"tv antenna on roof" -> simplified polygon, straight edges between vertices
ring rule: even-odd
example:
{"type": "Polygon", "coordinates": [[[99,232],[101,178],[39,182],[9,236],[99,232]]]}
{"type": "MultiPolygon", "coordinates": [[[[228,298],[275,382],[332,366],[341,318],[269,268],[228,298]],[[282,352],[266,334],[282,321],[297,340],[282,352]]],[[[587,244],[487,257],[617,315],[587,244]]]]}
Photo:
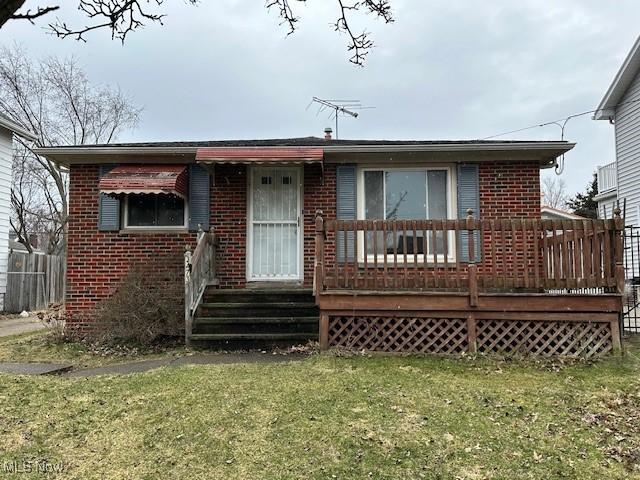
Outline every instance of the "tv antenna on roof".
{"type": "Polygon", "coordinates": [[[371,109],[376,107],[371,107],[363,106],[359,100],[322,99],[314,96],[311,102],[307,107],[307,109],[314,103],[320,104],[316,115],[318,115],[324,111],[330,110],[329,118],[335,118],[335,136],[338,140],[338,120],[339,116],[350,116],[354,118],[357,118],[359,114],[353,110],[371,109]]]}

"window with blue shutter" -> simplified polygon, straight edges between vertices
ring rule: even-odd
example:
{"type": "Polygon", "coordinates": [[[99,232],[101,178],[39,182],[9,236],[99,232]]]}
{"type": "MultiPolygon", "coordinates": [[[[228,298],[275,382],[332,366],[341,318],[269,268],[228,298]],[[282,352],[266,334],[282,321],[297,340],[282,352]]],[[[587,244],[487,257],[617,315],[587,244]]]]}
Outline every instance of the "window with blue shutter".
{"type": "MultiPolygon", "coordinates": [[[[99,193],[98,227],[98,231],[118,231],[120,228],[120,201],[118,198],[99,193]]],[[[100,177],[106,174],[113,169],[117,165],[101,165],[99,172],[100,177]]]]}
{"type": "MultiPolygon", "coordinates": [[[[457,197],[458,219],[467,219],[467,210],[472,209],[474,218],[480,218],[478,164],[458,164],[457,187],[457,197]]],[[[469,236],[468,232],[460,232],[459,243],[460,260],[463,262],[469,262],[469,236]]],[[[481,258],[481,245],[480,236],[477,231],[474,235],[474,250],[477,263],[481,258]]]]}
{"type": "MultiPolygon", "coordinates": [[[[338,220],[355,220],[357,211],[356,206],[356,197],[357,193],[356,182],[356,165],[343,165],[337,167],[336,176],[336,194],[337,198],[336,215],[338,220]]],[[[355,250],[354,232],[347,232],[346,236],[340,234],[336,240],[336,249],[338,261],[353,261],[355,250]],[[346,245],[347,258],[345,260],[345,239],[346,245]]]]}
{"type": "Polygon", "coordinates": [[[191,164],[189,170],[189,230],[196,231],[200,224],[204,231],[209,229],[210,205],[210,179],[209,172],[199,165],[191,164]]]}

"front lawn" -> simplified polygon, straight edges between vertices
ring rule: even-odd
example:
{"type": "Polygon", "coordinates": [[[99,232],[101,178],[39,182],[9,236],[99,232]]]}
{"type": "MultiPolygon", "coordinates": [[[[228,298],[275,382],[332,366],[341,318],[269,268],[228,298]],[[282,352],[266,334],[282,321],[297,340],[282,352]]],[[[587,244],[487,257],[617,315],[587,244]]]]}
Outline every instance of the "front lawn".
{"type": "Polygon", "coordinates": [[[184,347],[152,349],[104,347],[96,347],[92,348],[80,342],[56,343],[49,339],[51,333],[47,329],[34,332],[0,338],[0,362],[48,362],[72,364],[75,368],[86,367],[95,367],[109,364],[142,360],[148,360],[187,353],[184,347]]]}
{"type": "MultiPolygon", "coordinates": [[[[521,479],[607,479],[640,478],[640,379],[636,357],[570,365],[563,363],[477,359],[366,357],[341,358],[327,354],[287,364],[192,366],[164,369],[123,377],[64,378],[0,376],[0,468],[19,468],[22,461],[38,461],[49,470],[62,469],[50,478],[81,479],[263,479],[271,478],[386,479],[521,479]]],[[[45,478],[45,474],[6,474],[0,478],[45,478]]]]}

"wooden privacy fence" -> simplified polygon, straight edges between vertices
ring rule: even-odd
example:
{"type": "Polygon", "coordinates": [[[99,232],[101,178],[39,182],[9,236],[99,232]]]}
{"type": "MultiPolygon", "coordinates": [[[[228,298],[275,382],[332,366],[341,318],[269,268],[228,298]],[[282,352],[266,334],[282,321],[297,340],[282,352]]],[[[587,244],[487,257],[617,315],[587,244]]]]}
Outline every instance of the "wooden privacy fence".
{"type": "Polygon", "coordinates": [[[316,218],[316,260],[315,285],[318,292],[325,290],[445,290],[469,292],[473,296],[479,291],[542,291],[556,289],[582,289],[597,288],[603,291],[622,292],[624,287],[623,246],[622,242],[623,220],[619,217],[607,220],[475,219],[471,216],[463,220],[324,220],[320,212],[316,218]]]}
{"type": "Polygon", "coordinates": [[[50,304],[63,302],[65,291],[65,256],[48,255],[18,251],[10,251],[8,260],[7,287],[4,300],[4,312],[15,313],[23,311],[32,311],[47,308],[50,304]]]}

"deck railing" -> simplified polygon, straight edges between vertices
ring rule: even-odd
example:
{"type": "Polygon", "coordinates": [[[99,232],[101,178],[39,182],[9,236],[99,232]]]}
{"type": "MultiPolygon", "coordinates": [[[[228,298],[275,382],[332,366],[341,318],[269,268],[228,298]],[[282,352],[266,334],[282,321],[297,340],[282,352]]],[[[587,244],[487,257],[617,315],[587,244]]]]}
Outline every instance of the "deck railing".
{"type": "Polygon", "coordinates": [[[622,242],[623,221],[619,215],[610,220],[577,220],[505,219],[476,219],[471,215],[462,220],[325,220],[319,211],[316,217],[316,266],[314,282],[316,293],[328,290],[445,290],[469,292],[472,305],[479,291],[521,291],[542,292],[556,290],[597,288],[601,291],[622,292],[624,288],[624,276],[622,242]]]}
{"type": "Polygon", "coordinates": [[[198,234],[198,240],[195,248],[192,253],[189,244],[185,249],[185,340],[188,346],[192,332],[193,318],[195,312],[207,286],[213,283],[216,278],[216,249],[217,243],[215,234],[212,231],[206,232],[199,231],[198,234]]]}
{"type": "Polygon", "coordinates": [[[597,174],[598,189],[598,193],[600,194],[615,190],[617,186],[617,175],[616,164],[617,163],[613,162],[606,165],[598,167],[597,174]]]}

